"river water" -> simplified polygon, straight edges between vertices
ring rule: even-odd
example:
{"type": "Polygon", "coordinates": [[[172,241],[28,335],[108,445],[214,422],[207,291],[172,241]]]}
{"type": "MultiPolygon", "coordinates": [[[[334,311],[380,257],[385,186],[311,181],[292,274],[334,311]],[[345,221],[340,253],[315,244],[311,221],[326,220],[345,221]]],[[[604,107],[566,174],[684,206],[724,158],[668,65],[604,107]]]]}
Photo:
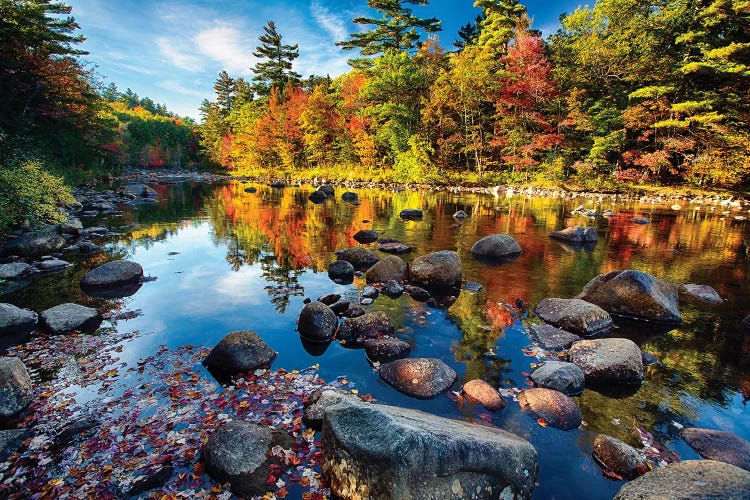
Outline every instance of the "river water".
{"type": "MultiPolygon", "coordinates": [[[[640,448],[636,427],[654,434],[655,443],[689,460],[698,456],[679,438],[679,426],[696,426],[727,430],[750,439],[750,335],[743,334],[739,321],[750,312],[750,262],[745,245],[750,239],[750,223],[733,217],[749,214],[719,206],[682,203],[679,211],[669,205],[597,198],[565,199],[516,196],[498,198],[488,195],[358,189],[359,203],[341,201],[342,190],[319,206],[306,200],[313,187],[274,189],[260,184],[236,183],[155,185],[161,201],[104,221],[83,221],[86,225],[106,223],[123,234],[106,242],[109,253],[139,262],[156,281],[146,283],[133,297],[108,301],[84,296],[76,284],[86,270],[102,262],[102,257],[84,260],[66,274],[37,278],[30,287],[4,300],[38,311],[70,300],[117,312],[141,310],[141,316],[117,323],[120,330],[138,330],[144,334],[124,344],[120,359],[131,365],[165,345],[172,349],[186,344],[213,346],[231,330],[255,330],[279,355],[273,367],[304,368],[317,364],[325,380],[346,376],[351,386],[383,403],[415,408],[446,417],[489,422],[528,439],[538,450],[540,469],[535,498],[610,498],[624,483],[606,478],[590,456],[595,435],[606,432],[640,448]],[[619,269],[638,269],[675,283],[695,283],[713,286],[725,301],[717,305],[682,301],[683,325],[667,331],[645,324],[623,324],[610,335],[630,338],[661,361],[647,369],[645,382],[635,394],[603,394],[588,390],[575,399],[583,412],[584,426],[571,432],[542,426],[510,400],[507,408],[488,417],[478,408],[460,407],[448,395],[425,401],[409,398],[382,382],[361,351],[333,343],[322,351],[302,344],[294,328],[304,300],[335,292],[355,303],[365,280],[357,277],[352,285],[337,285],[327,277],[327,266],[335,259],[334,250],[358,244],[351,237],[361,229],[372,229],[415,248],[404,260],[439,250],[456,250],[463,262],[464,280],[481,284],[485,289],[478,293],[463,291],[450,309],[432,309],[405,296],[395,300],[381,295],[368,310],[388,312],[399,337],[413,345],[412,357],[439,357],[459,374],[454,392],[466,381],[479,377],[499,388],[525,388],[536,357],[525,329],[533,315],[510,316],[503,304],[534,304],[546,297],[572,298],[595,275],[619,269]],[[472,258],[470,248],[479,238],[496,232],[514,235],[524,251],[516,261],[491,267],[472,258]],[[550,231],[573,225],[596,226],[600,242],[594,247],[579,251],[547,237],[550,231]],[[580,203],[591,209],[614,210],[616,217],[590,219],[570,214],[580,203]],[[424,209],[422,221],[401,221],[398,213],[407,207],[424,209]],[[629,222],[634,214],[652,219],[648,226],[629,222]],[[451,215],[463,209],[470,217],[459,223],[451,215]],[[252,184],[258,192],[243,191],[252,184]]],[[[98,397],[82,390],[79,399],[98,397]]]]}

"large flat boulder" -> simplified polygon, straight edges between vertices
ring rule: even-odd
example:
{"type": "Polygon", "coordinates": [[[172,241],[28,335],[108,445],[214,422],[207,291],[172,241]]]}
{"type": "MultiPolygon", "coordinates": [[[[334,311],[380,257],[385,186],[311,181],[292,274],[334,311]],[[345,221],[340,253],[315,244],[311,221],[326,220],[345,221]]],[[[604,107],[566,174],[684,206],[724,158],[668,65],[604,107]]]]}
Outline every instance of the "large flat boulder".
{"type": "Polygon", "coordinates": [[[634,270],[615,271],[597,276],[587,284],[576,298],[596,304],[611,314],[638,319],[664,323],[676,324],[682,322],[678,306],[678,287],[672,283],[662,280],[643,272],[634,270]]]}
{"type": "Polygon", "coordinates": [[[125,285],[140,282],[143,277],[143,268],[137,263],[131,261],[121,260],[113,260],[86,273],[80,283],[83,288],[101,289],[102,288],[116,288],[125,285]]]}
{"type": "Polygon", "coordinates": [[[0,357],[0,423],[15,416],[25,409],[34,398],[34,393],[32,383],[28,372],[24,364],[20,358],[14,357],[0,357]]]}
{"type": "Polygon", "coordinates": [[[485,237],[476,242],[471,248],[471,252],[474,257],[481,260],[496,261],[500,261],[513,258],[519,255],[523,251],[516,240],[512,236],[505,234],[493,234],[485,237]]]}
{"type": "Polygon", "coordinates": [[[56,233],[46,232],[33,232],[24,234],[6,243],[2,250],[3,255],[18,255],[24,257],[36,257],[44,255],[48,255],[59,251],[65,246],[66,240],[60,235],[56,233]]]}
{"type": "Polygon", "coordinates": [[[571,398],[560,392],[555,390],[543,388],[525,389],[519,393],[518,400],[521,408],[529,410],[538,416],[544,419],[546,423],[553,427],[564,430],[578,429],[582,422],[582,415],[578,406],[571,398]]]}
{"type": "Polygon", "coordinates": [[[399,257],[395,255],[389,255],[376,263],[366,271],[366,283],[384,283],[393,280],[398,282],[407,280],[408,274],[407,264],[399,257]]]}
{"type": "Polygon", "coordinates": [[[0,336],[5,336],[9,335],[19,337],[27,334],[34,330],[38,321],[38,316],[36,312],[27,309],[23,309],[11,304],[5,303],[0,303],[0,336]]]}
{"type": "Polygon", "coordinates": [[[228,374],[249,372],[257,368],[269,366],[278,354],[266,344],[255,332],[242,330],[231,332],[222,339],[209,353],[207,357],[203,360],[203,364],[210,370],[217,373],[228,374]]]}
{"type": "Polygon", "coordinates": [[[529,327],[529,337],[538,345],[547,351],[558,352],[566,350],[575,342],[581,340],[580,336],[574,334],[547,324],[534,324],[529,327]]]}
{"type": "Polygon", "coordinates": [[[722,302],[722,298],[714,288],[708,285],[690,284],[684,284],[679,287],[680,293],[706,303],[718,304],[722,302]]]}
{"type": "Polygon", "coordinates": [[[535,314],[543,321],[566,331],[582,336],[592,335],[609,330],[615,326],[610,315],[600,307],[594,304],[578,299],[546,298],[541,300],[534,310],[535,314]]]}
{"type": "Polygon", "coordinates": [[[41,322],[45,329],[53,334],[63,334],[78,331],[85,333],[92,333],[98,329],[103,319],[96,309],[73,303],[64,303],[46,310],[40,313],[41,322]]]}
{"type": "Polygon", "coordinates": [[[682,428],[681,435],[686,442],[703,458],[728,463],[749,471],[750,471],[750,442],[733,433],[716,430],[700,428],[682,428]]]}
{"type": "Polygon", "coordinates": [[[615,496],[613,500],[634,500],[653,499],[686,500],[737,500],[750,498],[750,472],[726,463],[709,460],[694,460],[674,463],[656,469],[624,485],[615,496]]]}
{"type": "Polygon", "coordinates": [[[574,363],[584,372],[586,384],[640,384],[643,379],[643,366],[641,350],[636,344],[628,339],[620,338],[607,338],[605,339],[583,340],[572,345],[569,351],[570,361],[574,363]]]}
{"type": "Polygon", "coordinates": [[[389,498],[434,500],[476,498],[531,498],[538,471],[536,450],[530,443],[504,430],[440,417],[414,410],[366,403],[347,398],[329,406],[324,410],[321,445],[323,452],[322,468],[326,479],[334,494],[342,498],[389,498]]]}
{"type": "Polygon", "coordinates": [[[410,270],[410,279],[413,284],[432,292],[440,292],[459,289],[462,281],[462,266],[460,258],[456,252],[444,250],[432,253],[416,258],[412,263],[410,270]]]}
{"type": "Polygon", "coordinates": [[[379,374],[384,381],[399,391],[412,397],[420,399],[430,399],[448,390],[456,380],[457,376],[456,372],[439,359],[433,358],[407,358],[397,360],[384,364],[380,367],[379,374]]]}

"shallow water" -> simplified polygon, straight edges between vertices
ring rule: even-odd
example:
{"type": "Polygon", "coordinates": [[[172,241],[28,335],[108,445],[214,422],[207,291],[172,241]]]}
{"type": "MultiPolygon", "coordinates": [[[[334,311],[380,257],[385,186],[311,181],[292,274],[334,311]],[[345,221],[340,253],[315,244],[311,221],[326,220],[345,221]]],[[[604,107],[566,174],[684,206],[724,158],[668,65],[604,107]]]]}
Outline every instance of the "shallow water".
{"type": "MultiPolygon", "coordinates": [[[[81,292],[77,283],[86,270],[104,261],[101,257],[84,260],[66,274],[37,278],[30,287],[3,300],[38,311],[70,300],[117,312],[141,310],[142,316],[117,323],[121,331],[139,330],[145,334],[126,343],[120,359],[134,364],[164,344],[172,348],[187,344],[212,346],[233,329],[255,330],[279,354],[274,367],[303,368],[316,364],[326,380],[345,374],[352,386],[384,403],[410,407],[453,418],[481,421],[489,418],[476,408],[459,407],[445,395],[426,401],[411,399],[381,382],[361,351],[333,343],[323,352],[308,352],[293,329],[304,300],[335,292],[355,303],[364,280],[343,287],[330,281],[326,272],[335,250],[357,244],[351,237],[360,229],[374,229],[415,248],[404,260],[438,250],[456,250],[463,261],[464,279],[484,285],[482,293],[463,292],[449,309],[430,309],[406,296],[395,300],[382,296],[368,309],[387,311],[401,337],[413,346],[412,357],[438,357],[458,372],[456,391],[469,379],[481,378],[500,388],[525,388],[535,358],[523,352],[530,344],[524,328],[533,317],[512,317],[500,303],[514,304],[518,299],[532,306],[544,297],[573,297],[594,275],[618,269],[638,269],[677,283],[699,283],[713,286],[726,301],[718,305],[682,301],[683,325],[665,332],[648,324],[624,324],[611,335],[631,338],[663,364],[648,368],[645,382],[635,394],[614,397],[589,390],[576,399],[586,423],[577,431],[562,431],[540,425],[514,403],[491,417],[491,423],[532,441],[539,454],[540,473],[535,498],[610,498],[623,483],[605,478],[590,456],[597,433],[611,434],[637,446],[641,444],[634,426],[653,433],[657,442],[687,459],[698,457],[680,438],[676,424],[723,429],[750,439],[750,414],[744,396],[750,397],[750,336],[742,334],[739,321],[750,312],[750,260],[743,242],[750,240],[750,222],[737,221],[721,207],[683,203],[682,209],[602,198],[566,200],[516,196],[498,199],[485,195],[358,190],[359,205],[342,202],[340,188],[334,198],[316,206],[306,199],[312,187],[277,189],[246,183],[213,184],[156,185],[161,203],[103,221],[124,233],[106,244],[110,253],[140,262],[147,275],[158,277],[129,298],[113,300],[92,299],[81,292]],[[511,233],[524,250],[517,261],[490,267],[473,259],[469,251],[475,240],[492,233],[511,233]],[[574,224],[596,226],[600,242],[592,249],[578,251],[547,237],[550,231],[574,224]],[[578,205],[616,212],[614,219],[589,219],[569,214],[578,205]],[[398,214],[404,208],[423,208],[423,221],[401,221],[398,214]],[[650,217],[652,224],[638,225],[628,221],[634,214],[650,217]],[[451,215],[460,208],[471,216],[460,224],[451,215]],[[256,194],[243,192],[250,184],[258,188],[256,194]]],[[[80,390],[79,400],[97,396],[80,390]]]]}

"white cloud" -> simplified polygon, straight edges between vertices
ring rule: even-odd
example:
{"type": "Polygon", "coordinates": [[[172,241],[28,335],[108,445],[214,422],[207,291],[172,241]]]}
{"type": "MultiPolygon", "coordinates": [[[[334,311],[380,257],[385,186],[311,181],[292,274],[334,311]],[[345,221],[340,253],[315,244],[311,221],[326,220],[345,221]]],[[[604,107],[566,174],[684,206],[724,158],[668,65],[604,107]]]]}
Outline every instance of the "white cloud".
{"type": "Polygon", "coordinates": [[[202,30],[193,38],[197,51],[218,63],[224,69],[231,73],[240,73],[247,74],[257,61],[253,54],[254,42],[236,27],[217,21],[215,26],[202,30]]]}
{"type": "Polygon", "coordinates": [[[327,8],[320,4],[317,0],[313,0],[310,6],[311,13],[317,24],[330,34],[334,42],[342,41],[348,38],[349,33],[345,27],[348,22],[344,18],[330,12],[327,8]]]}
{"type": "Polygon", "coordinates": [[[168,91],[188,96],[199,97],[205,97],[205,92],[199,89],[193,88],[189,88],[183,85],[177,80],[162,80],[157,82],[157,86],[168,91]]]}
{"type": "Polygon", "coordinates": [[[155,41],[160,54],[169,62],[173,65],[181,69],[192,72],[197,72],[203,69],[200,58],[196,56],[184,42],[174,38],[162,37],[158,37],[155,41]]]}

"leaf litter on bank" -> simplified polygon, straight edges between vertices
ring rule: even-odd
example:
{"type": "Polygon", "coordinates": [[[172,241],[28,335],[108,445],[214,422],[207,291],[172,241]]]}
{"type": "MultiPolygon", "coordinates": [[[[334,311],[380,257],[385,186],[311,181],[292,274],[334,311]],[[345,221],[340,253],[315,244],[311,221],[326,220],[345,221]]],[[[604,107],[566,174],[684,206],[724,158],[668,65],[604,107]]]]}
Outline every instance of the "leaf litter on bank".
{"type": "MultiPolygon", "coordinates": [[[[0,466],[0,498],[116,498],[128,495],[136,485],[157,477],[163,478],[141,495],[151,498],[232,498],[224,485],[217,484],[206,474],[199,453],[210,435],[220,424],[234,420],[249,421],[287,431],[294,439],[290,449],[275,448],[270,452],[280,458],[283,465],[268,471],[269,498],[300,497],[310,500],[328,497],[329,491],[321,480],[320,466],[321,454],[315,432],[302,425],[303,404],[311,394],[325,385],[314,367],[304,370],[259,370],[238,376],[229,387],[221,387],[199,364],[209,351],[207,347],[183,346],[173,350],[161,345],[156,353],[130,366],[118,358],[124,343],[140,334],[135,332],[125,335],[109,334],[94,336],[77,334],[53,337],[39,336],[28,343],[11,349],[8,354],[21,357],[34,374],[37,397],[16,425],[31,430],[32,436],[0,466]],[[84,430],[67,443],[56,442],[56,436],[69,422],[86,415],[94,416],[99,424],[84,430]]],[[[355,391],[347,379],[340,377],[329,386],[355,391]]]]}

